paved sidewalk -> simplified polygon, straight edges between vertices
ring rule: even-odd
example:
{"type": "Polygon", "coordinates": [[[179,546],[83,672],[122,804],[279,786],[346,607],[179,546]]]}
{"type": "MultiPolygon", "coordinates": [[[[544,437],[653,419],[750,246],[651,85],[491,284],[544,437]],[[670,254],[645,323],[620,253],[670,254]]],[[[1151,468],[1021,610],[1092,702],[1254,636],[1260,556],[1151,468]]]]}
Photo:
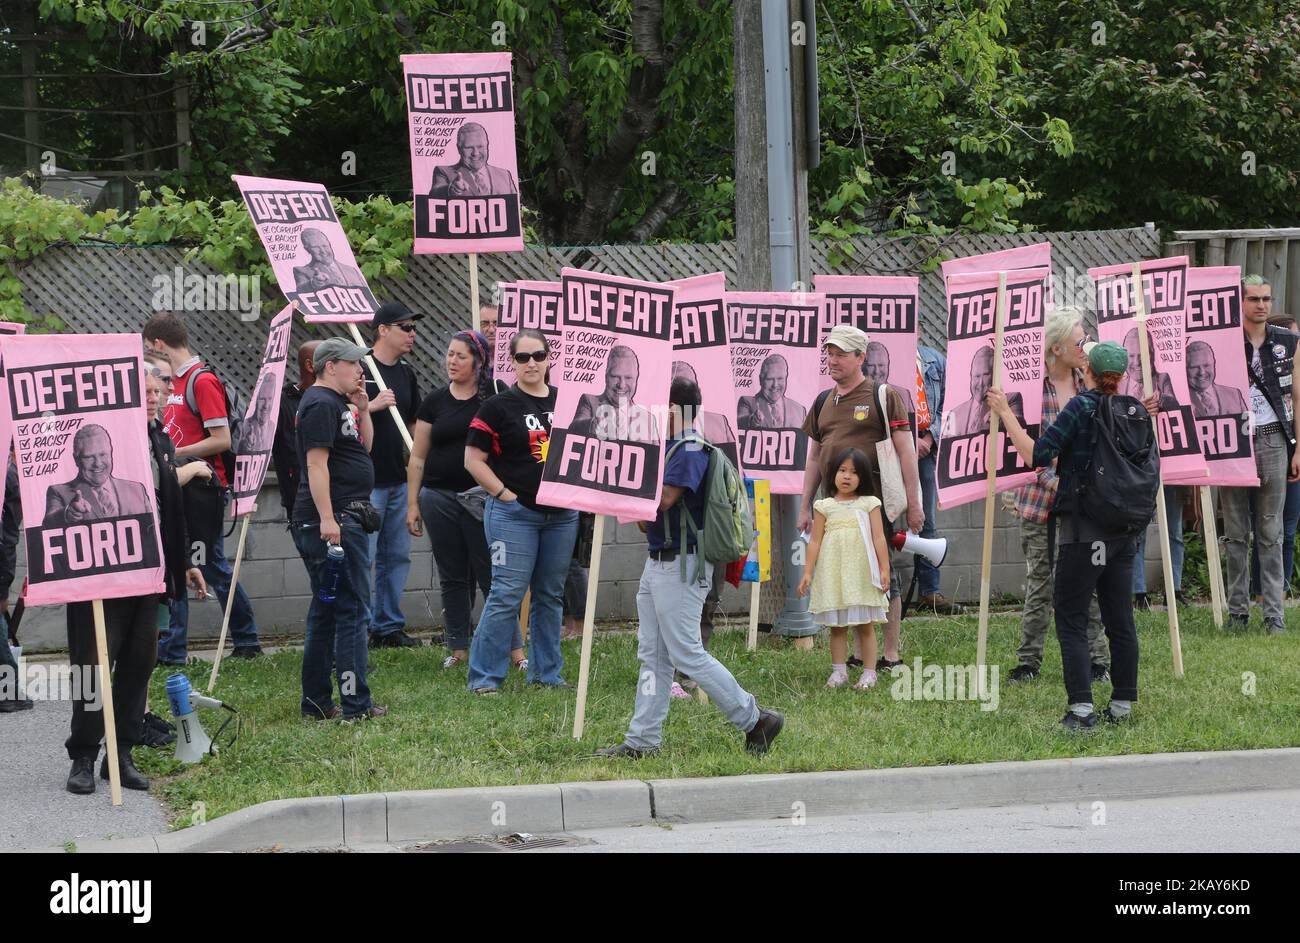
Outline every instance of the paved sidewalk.
{"type": "Polygon", "coordinates": [[[0,832],[0,850],[62,846],[70,842],[153,835],[167,830],[168,824],[163,803],[146,793],[123,789],[123,806],[112,807],[108,783],[97,779],[97,791],[90,796],[68,794],[64,785],[71,766],[63,745],[69,732],[72,709],[70,701],[38,701],[32,710],[0,715],[0,832]]]}

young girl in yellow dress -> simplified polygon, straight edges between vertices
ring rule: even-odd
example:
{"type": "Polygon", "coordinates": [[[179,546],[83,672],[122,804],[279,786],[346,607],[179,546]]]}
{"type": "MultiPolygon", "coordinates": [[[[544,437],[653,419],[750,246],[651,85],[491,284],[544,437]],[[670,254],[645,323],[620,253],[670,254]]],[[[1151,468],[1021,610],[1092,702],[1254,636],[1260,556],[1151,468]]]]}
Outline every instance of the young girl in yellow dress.
{"type": "Polygon", "coordinates": [[[830,627],[832,672],[825,686],[834,689],[848,682],[847,661],[848,627],[854,627],[861,647],[864,670],[855,688],[866,690],[877,685],[875,622],[887,620],[888,609],[889,559],[882,518],[881,501],[867,493],[870,481],[866,455],[856,448],[846,448],[835,457],[833,495],[815,502],[813,531],[798,595],[802,596],[812,587],[810,610],[817,622],[830,627]],[[874,551],[874,562],[868,551],[868,537],[874,551]]]}

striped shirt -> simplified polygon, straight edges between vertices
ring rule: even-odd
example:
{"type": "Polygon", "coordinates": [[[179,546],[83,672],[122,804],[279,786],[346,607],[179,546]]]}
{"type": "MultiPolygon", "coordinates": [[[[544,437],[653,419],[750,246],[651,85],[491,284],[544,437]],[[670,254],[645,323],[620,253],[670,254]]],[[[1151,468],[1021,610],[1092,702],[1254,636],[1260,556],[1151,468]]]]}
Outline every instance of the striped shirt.
{"type": "MultiPolygon", "coordinates": [[[[1058,478],[1054,461],[1040,470],[1036,481],[1017,490],[1014,499],[1017,512],[1022,519],[1036,523],[1046,523],[1051,510],[1058,485],[1058,478]]],[[[1045,375],[1043,385],[1042,417],[1040,429],[1048,429],[1057,419],[1062,409],[1056,389],[1049,376],[1045,375]]],[[[1075,390],[1082,390],[1084,386],[1082,371],[1074,370],[1075,390]]]]}

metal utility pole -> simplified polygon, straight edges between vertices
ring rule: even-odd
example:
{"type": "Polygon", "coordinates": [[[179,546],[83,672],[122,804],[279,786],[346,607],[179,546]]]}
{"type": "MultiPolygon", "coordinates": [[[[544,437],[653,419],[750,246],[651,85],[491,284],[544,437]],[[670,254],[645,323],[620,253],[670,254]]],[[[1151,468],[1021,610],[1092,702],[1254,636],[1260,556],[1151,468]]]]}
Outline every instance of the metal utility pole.
{"type": "MultiPolygon", "coordinates": [[[[807,291],[811,281],[807,178],[810,156],[816,160],[816,131],[815,0],[753,0],[735,3],[734,43],[736,223],[739,290],[807,291]]],[[[774,634],[810,639],[818,630],[808,610],[808,600],[796,595],[803,568],[791,561],[799,539],[797,527],[799,496],[774,497],[773,560],[780,561],[763,595],[763,611],[779,612],[773,621],[774,634]]]]}

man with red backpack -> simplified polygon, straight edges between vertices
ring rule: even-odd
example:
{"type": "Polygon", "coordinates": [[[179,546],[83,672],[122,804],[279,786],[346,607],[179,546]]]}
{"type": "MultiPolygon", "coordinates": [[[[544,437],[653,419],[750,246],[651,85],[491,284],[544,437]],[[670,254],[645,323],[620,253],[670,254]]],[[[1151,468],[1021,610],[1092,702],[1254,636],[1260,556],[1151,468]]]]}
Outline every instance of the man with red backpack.
{"type": "MultiPolygon", "coordinates": [[[[173,368],[173,385],[164,416],[165,427],[176,447],[177,464],[190,460],[206,460],[213,469],[212,484],[222,488],[221,496],[189,494],[190,489],[207,487],[200,480],[187,485],[187,516],[190,520],[192,537],[206,530],[206,546],[195,548],[199,558],[195,561],[224,608],[232,588],[232,569],[224,554],[223,528],[225,508],[229,501],[229,478],[233,465],[232,408],[224,386],[213,370],[190,352],[187,329],[177,314],[165,313],[152,316],[143,328],[144,347],[166,357],[173,368]],[[196,527],[193,518],[197,512],[210,519],[196,527]],[[209,497],[207,502],[194,499],[209,497]]],[[[232,657],[253,658],[262,654],[251,602],[240,584],[234,584],[235,599],[229,628],[234,645],[232,657]]],[[[188,598],[171,601],[170,628],[160,634],[158,645],[158,664],[184,665],[187,653],[188,598]]]]}

